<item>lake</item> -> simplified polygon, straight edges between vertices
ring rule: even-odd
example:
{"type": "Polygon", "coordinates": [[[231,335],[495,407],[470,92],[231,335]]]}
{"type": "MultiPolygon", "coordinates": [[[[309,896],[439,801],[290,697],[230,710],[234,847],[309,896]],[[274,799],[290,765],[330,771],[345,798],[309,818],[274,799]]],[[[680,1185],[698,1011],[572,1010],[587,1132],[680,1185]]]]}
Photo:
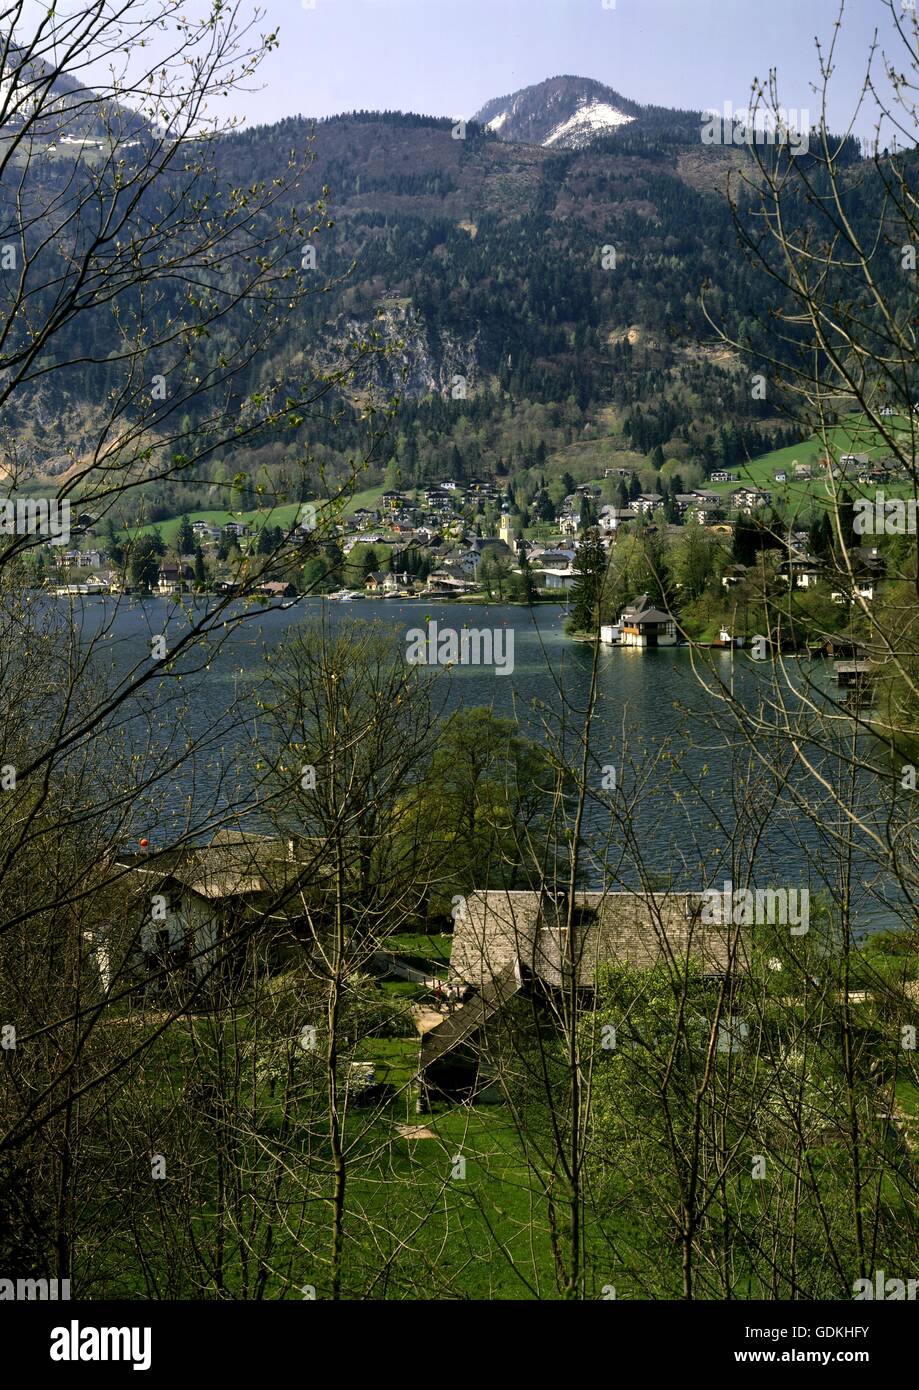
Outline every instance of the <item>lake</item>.
{"type": "MultiPolygon", "coordinates": [[[[598,858],[588,875],[597,887],[609,873],[620,883],[638,887],[637,856],[652,875],[643,886],[692,889],[744,879],[744,839],[757,838],[755,882],[802,886],[833,894],[832,807],[815,819],[801,814],[787,790],[771,805],[771,751],[760,764],[752,786],[732,749],[738,738],[722,706],[702,688],[685,647],[650,651],[601,647],[598,668],[598,698],[590,745],[604,766],[614,767],[628,817],[610,836],[609,812],[593,804],[587,815],[589,837],[598,858]],[[764,828],[760,823],[763,806],[770,806],[764,828]]],[[[594,648],[566,637],[562,605],[519,606],[362,599],[345,604],[310,598],[284,608],[234,605],[228,615],[246,614],[206,656],[186,656],[176,667],[183,680],[168,677],[119,715],[121,732],[129,732],[142,707],[156,723],[153,742],[162,749],[163,779],[139,816],[137,833],[166,844],[178,827],[201,821],[252,793],[254,716],[241,713],[239,700],[258,684],[266,658],[298,627],[326,612],[333,625],[361,619],[382,625],[405,652],[407,631],[435,620],[440,629],[487,628],[513,636],[513,672],[499,676],[493,667],[458,665],[443,673],[446,709],[486,705],[500,716],[517,716],[523,732],[540,739],[542,718],[558,721],[562,709],[555,682],[564,688],[569,705],[582,710],[589,690],[594,648]],[[195,755],[172,771],[169,758],[180,760],[187,743],[197,744],[195,755]]],[[[172,643],[188,625],[188,616],[171,600],[116,601],[94,598],[79,600],[74,612],[86,640],[107,629],[97,652],[114,679],[148,665],[151,635],[165,632],[172,643]]],[[[892,922],[891,900],[867,860],[862,859],[857,922],[867,931],[892,922]]],[[[755,699],[762,674],[743,653],[711,652],[707,657],[726,681],[734,664],[735,687],[741,699],[755,699]]],[[[828,686],[831,663],[807,662],[810,674],[828,686]]],[[[567,742],[573,753],[580,723],[575,719],[567,742]]]]}

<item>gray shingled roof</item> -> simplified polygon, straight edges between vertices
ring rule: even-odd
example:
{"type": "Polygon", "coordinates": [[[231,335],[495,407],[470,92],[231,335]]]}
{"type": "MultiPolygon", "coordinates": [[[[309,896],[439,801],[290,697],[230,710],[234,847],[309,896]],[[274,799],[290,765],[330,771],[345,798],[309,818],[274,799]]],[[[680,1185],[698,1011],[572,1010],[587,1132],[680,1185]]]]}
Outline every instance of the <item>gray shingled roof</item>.
{"type": "Polygon", "coordinates": [[[664,623],[672,621],[672,616],[655,607],[650,600],[649,596],[646,592],[640,596],[624,610],[622,617],[624,621],[630,624],[637,623],[664,623]]]}
{"type": "Polygon", "coordinates": [[[211,899],[247,897],[259,894],[276,894],[293,885],[307,873],[320,872],[314,860],[316,852],[310,840],[291,842],[277,837],[225,830],[217,832],[209,845],[184,847],[160,854],[133,854],[120,857],[124,866],[162,881],[173,879],[199,896],[211,899]]]}
{"type": "Polygon", "coordinates": [[[523,988],[523,978],[515,964],[510,964],[484,986],[442,1023],[422,1036],[420,1066],[422,1071],[439,1059],[476,1036],[492,1016],[497,1013],[523,988]]]}
{"type": "MultiPolygon", "coordinates": [[[[599,964],[610,960],[642,969],[667,959],[679,961],[689,956],[699,960],[711,974],[724,974],[734,963],[742,966],[736,936],[730,927],[702,924],[700,893],[579,892],[574,899],[575,961],[579,986],[592,986],[599,964]]],[[[518,961],[524,971],[555,987],[567,976],[567,905],[546,893],[483,889],[467,897],[465,916],[456,922],[450,974],[480,989],[518,961]]]]}

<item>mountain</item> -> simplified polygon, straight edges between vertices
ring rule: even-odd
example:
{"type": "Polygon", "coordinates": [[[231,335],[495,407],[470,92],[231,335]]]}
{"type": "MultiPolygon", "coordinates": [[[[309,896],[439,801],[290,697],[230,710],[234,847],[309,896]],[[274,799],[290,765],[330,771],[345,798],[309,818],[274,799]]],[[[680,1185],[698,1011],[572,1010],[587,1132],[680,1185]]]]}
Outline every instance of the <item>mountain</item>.
{"type": "MultiPolygon", "coordinates": [[[[316,239],[318,273],[330,288],[307,301],[279,343],[235,383],[240,397],[289,394],[299,364],[327,370],[342,344],[371,330],[381,335],[391,353],[374,367],[375,384],[403,398],[380,464],[395,463],[404,478],[486,475],[535,467],[596,475],[609,465],[648,465],[659,450],[698,472],[770,446],[775,422],[766,403],[751,400],[748,384],[729,354],[708,353],[699,346],[712,336],[698,297],[703,281],[716,288],[724,321],[751,336],[762,334],[768,308],[763,287],[738,255],[728,204],[715,187],[744,151],[701,146],[699,128],[651,127],[645,110],[633,121],[579,148],[512,143],[475,121],[456,139],[452,120],[407,113],[358,112],[317,122],[296,118],[220,138],[214,149],[217,179],[225,188],[277,177],[293,157],[308,160],[297,189],[284,196],[300,208],[329,189],[330,224],[316,239]],[[454,395],[457,377],[465,382],[465,395],[454,395]],[[603,248],[617,251],[613,270],[603,248]]],[[[96,358],[69,381],[59,372],[18,395],[7,420],[41,471],[83,434],[82,416],[93,400],[105,400],[116,383],[101,320],[75,324],[73,348],[96,358]]],[[[312,418],[302,438],[333,479],[362,447],[364,430],[346,408],[335,422],[312,418]]],[[[233,469],[284,468],[300,446],[277,437],[258,456],[238,450],[233,469]]],[[[233,346],[236,327],[232,319],[196,343],[202,370],[233,346]]],[[[67,172],[43,161],[31,161],[36,177],[51,196],[67,172]]],[[[579,109],[571,92],[547,138],[579,109]]],[[[601,88],[617,111],[624,99],[601,88]]]]}
{"type": "MultiPolygon", "coordinates": [[[[297,185],[277,198],[300,213],[328,187],[329,218],[316,237],[317,292],[291,318],[282,337],[234,382],[238,400],[287,398],[299,373],[329,369],[344,342],[375,333],[390,352],[374,366],[373,382],[402,399],[367,481],[428,482],[448,475],[594,479],[619,466],[641,470],[651,490],[661,460],[676,461],[686,482],[791,440],[776,396],[755,400],[738,357],[716,345],[699,293],[708,284],[707,305],[735,338],[763,348],[776,302],[774,286],[739,251],[724,187],[729,172],[755,167],[743,147],[703,145],[698,114],[636,105],[600,83],[559,77],[489,104],[458,134],[452,119],[400,112],[361,111],[317,121],[295,118],[221,136],[213,149],[216,183],[228,189],[277,178],[294,162],[306,164],[297,185]]],[[[74,324],[72,348],[80,372],[41,376],[6,407],[6,423],[43,475],[92,428],[92,403],[106,400],[119,381],[110,358],[111,331],[100,315],[74,324]]],[[[366,430],[350,398],[258,447],[236,449],[226,475],[293,472],[305,447],[334,483],[364,447],[366,430]]],[[[246,320],[242,310],[194,343],[202,374],[232,351],[246,320]]],[[[62,160],[31,159],[28,170],[36,191],[53,204],[71,173],[62,160]]],[[[165,517],[203,504],[198,494],[169,495],[163,486],[151,501],[165,517]]],[[[210,472],[202,471],[204,505],[221,505],[210,472]]],[[[18,194],[12,171],[8,197],[18,194]]]]}
{"type": "MultiPolygon", "coordinates": [[[[141,114],[109,96],[104,98],[66,73],[55,73],[45,61],[11,45],[0,74],[0,143],[12,140],[28,128],[24,146],[40,157],[46,157],[49,149],[55,152],[60,143],[63,151],[75,157],[86,143],[104,142],[106,146],[153,134],[151,127],[141,114]]],[[[15,159],[20,168],[24,160],[15,159]]]]}
{"type": "MultiPolygon", "coordinates": [[[[577,148],[508,142],[482,123],[469,121],[459,139],[451,120],[410,113],[363,111],[315,122],[297,118],[228,136],[218,149],[222,175],[231,187],[283,168],[291,153],[312,149],[313,161],[301,178],[298,205],[313,200],[328,186],[333,226],[317,238],[318,265],[333,285],[290,324],[285,356],[326,365],[334,345],[373,329],[392,349],[373,376],[378,386],[399,391],[402,401],[380,463],[398,468],[402,479],[498,475],[537,466],[594,478],[610,465],[651,466],[651,457],[680,460],[694,477],[777,443],[774,404],[751,399],[749,385],[732,354],[702,346],[713,337],[698,295],[704,281],[714,287],[721,319],[748,338],[763,337],[770,308],[765,285],[739,253],[723,186],[728,170],[750,157],[742,149],[702,146],[698,117],[682,128],[677,112],[660,119],[639,107],[633,122],[577,148]],[[465,381],[465,396],[452,393],[457,376],[465,381]]],[[[333,475],[339,462],[360,446],[343,413],[334,430],[311,423],[309,444],[333,475]]],[[[558,109],[559,125],[571,119],[571,105],[558,109]]]]}
{"type": "Polygon", "coordinates": [[[551,78],[488,102],[473,116],[473,121],[507,142],[534,145],[558,149],[580,149],[609,137],[626,134],[629,142],[665,139],[691,143],[698,140],[702,119],[700,112],[640,104],[626,98],[610,87],[593,79],[565,75],[551,78]]]}
{"type": "Polygon", "coordinates": [[[598,81],[572,76],[557,76],[486,103],[473,117],[474,121],[493,131],[504,141],[564,148],[580,148],[599,135],[606,135],[636,120],[641,115],[641,108],[598,81]]]}

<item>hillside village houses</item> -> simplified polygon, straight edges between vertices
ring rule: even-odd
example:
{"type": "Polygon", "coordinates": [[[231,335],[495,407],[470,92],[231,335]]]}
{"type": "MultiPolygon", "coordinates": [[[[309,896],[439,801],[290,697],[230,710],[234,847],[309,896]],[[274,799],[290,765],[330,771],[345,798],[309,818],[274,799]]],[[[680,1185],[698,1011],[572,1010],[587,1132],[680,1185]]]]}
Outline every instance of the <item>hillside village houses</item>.
{"type": "Polygon", "coordinates": [[[751,515],[756,511],[770,505],[772,501],[772,493],[765,489],[749,486],[745,486],[733,490],[730,495],[730,501],[732,508],[746,515],[751,515]]]}
{"type": "Polygon", "coordinates": [[[641,493],[634,500],[632,505],[635,511],[644,516],[650,516],[657,510],[663,506],[664,500],[663,495],[656,493],[641,493]]]}
{"type": "Polygon", "coordinates": [[[98,548],[93,547],[86,550],[69,550],[54,553],[55,563],[58,569],[81,568],[99,570],[106,561],[106,553],[98,548]]]}
{"type": "Polygon", "coordinates": [[[598,525],[601,532],[604,536],[608,536],[615,532],[619,526],[635,520],[638,514],[635,510],[629,507],[619,507],[612,503],[601,507],[598,518],[598,525]]]}
{"type": "Polygon", "coordinates": [[[577,577],[577,572],[575,567],[576,551],[572,548],[554,548],[533,556],[530,560],[531,570],[539,583],[548,591],[569,591],[573,586],[577,577]]]}
{"type": "MultiPolygon", "coordinates": [[[[737,518],[762,516],[773,505],[770,488],[739,481],[736,471],[715,468],[703,486],[641,491],[633,468],[604,468],[604,483],[577,483],[560,501],[550,478],[528,494],[522,516],[513,490],[503,479],[441,477],[417,487],[386,488],[350,511],[345,504],[326,535],[335,540],[343,560],[341,571],[316,593],[346,589],[375,598],[415,597],[462,597],[502,586],[520,575],[524,559],[534,591],[547,597],[569,593],[578,581],[577,550],[586,526],[596,527],[607,549],[636,526],[656,527],[670,538],[678,538],[681,526],[698,525],[729,545],[737,518]],[[372,564],[365,572],[360,567],[365,554],[372,564]]],[[[232,566],[240,555],[258,549],[262,527],[249,516],[222,521],[199,517],[190,521],[194,553],[178,554],[167,545],[158,562],[150,588],[161,596],[176,596],[201,587],[233,592],[232,566]]],[[[86,544],[63,551],[46,546],[46,568],[59,576],[51,587],[89,586],[89,591],[118,593],[132,588],[126,564],[115,565],[86,517],[86,544]]],[[[302,563],[295,546],[312,528],[301,521],[290,529],[291,555],[282,555],[260,585],[264,598],[300,591],[302,563]]],[[[814,589],[826,581],[818,559],[806,553],[806,537],[779,565],[777,575],[798,590],[814,589]]],[[[864,453],[842,454],[837,461],[821,460],[821,471],[882,481],[892,478],[891,460],[872,460],[864,453]]],[[[644,623],[621,623],[624,646],[668,645],[676,635],[646,617],[644,623]]],[[[865,559],[850,594],[833,591],[834,601],[873,597],[881,574],[865,559]]],[[[814,467],[795,460],[772,475],[781,484],[810,480],[814,467]]],[[[719,576],[725,592],[745,582],[745,567],[732,563],[719,576]]]]}
{"type": "Polygon", "coordinates": [[[780,562],[777,573],[795,588],[807,590],[815,587],[824,576],[825,567],[823,563],[814,557],[790,548],[788,558],[780,562]]]}
{"type": "Polygon", "coordinates": [[[180,562],[175,564],[167,563],[160,565],[157,577],[156,590],[160,595],[174,594],[180,592],[183,586],[193,579],[194,572],[190,565],[180,562]]]}
{"type": "MultiPolygon", "coordinates": [[[[383,493],[378,507],[362,506],[337,529],[342,554],[347,558],[359,547],[373,546],[379,567],[352,579],[350,586],[376,598],[425,593],[441,597],[463,595],[480,588],[485,563],[519,575],[521,558],[526,556],[536,588],[548,593],[569,591],[577,580],[576,553],[582,525],[581,508],[585,502],[594,506],[589,519],[611,544],[619,527],[633,523],[642,516],[659,521],[663,498],[658,494],[643,494],[634,506],[624,507],[599,502],[598,489],[582,485],[565,500],[556,517],[556,541],[523,540],[521,522],[511,512],[506,495],[495,485],[479,479],[465,486],[450,478],[421,492],[415,500],[393,489],[383,493]],[[406,550],[427,557],[426,574],[420,578],[407,567],[392,573],[391,561],[406,550]],[[490,507],[498,523],[498,535],[480,535],[482,507],[490,507]]],[[[224,593],[234,588],[228,565],[218,557],[221,546],[245,552],[258,542],[258,527],[242,519],[221,524],[198,518],[190,523],[196,549],[204,559],[209,582],[224,593]]],[[[98,591],[120,592],[131,587],[126,574],[106,566],[107,552],[92,546],[53,555],[55,566],[67,580],[90,584],[98,591]]],[[[195,554],[178,555],[168,550],[157,566],[153,591],[162,596],[174,596],[195,588],[195,554]]],[[[289,586],[296,577],[292,572],[272,575],[260,588],[269,597],[283,592],[268,585],[289,586]]],[[[704,510],[707,498],[694,492],[688,497],[704,510]]]]}
{"type": "Polygon", "coordinates": [[[365,579],[365,588],[370,594],[379,593],[386,595],[393,595],[408,587],[409,581],[408,574],[404,572],[401,576],[393,573],[373,572],[365,579]]]}

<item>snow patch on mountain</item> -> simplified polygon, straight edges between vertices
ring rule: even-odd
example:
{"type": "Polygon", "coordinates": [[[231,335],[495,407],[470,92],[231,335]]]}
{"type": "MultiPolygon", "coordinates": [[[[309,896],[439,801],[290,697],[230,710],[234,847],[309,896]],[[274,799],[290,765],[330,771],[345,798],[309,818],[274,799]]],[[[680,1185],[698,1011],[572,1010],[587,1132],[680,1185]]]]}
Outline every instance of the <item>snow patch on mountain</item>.
{"type": "Polygon", "coordinates": [[[498,132],[506,122],[508,118],[508,112],[505,110],[488,122],[486,128],[498,132]]]}
{"type": "MultiPolygon", "coordinates": [[[[597,100],[589,100],[582,103],[572,115],[553,130],[542,142],[544,148],[559,144],[567,146],[576,146],[587,141],[603,131],[617,128],[632,122],[635,118],[625,114],[608,103],[597,100]]],[[[501,121],[507,114],[502,112],[501,121]]]]}

